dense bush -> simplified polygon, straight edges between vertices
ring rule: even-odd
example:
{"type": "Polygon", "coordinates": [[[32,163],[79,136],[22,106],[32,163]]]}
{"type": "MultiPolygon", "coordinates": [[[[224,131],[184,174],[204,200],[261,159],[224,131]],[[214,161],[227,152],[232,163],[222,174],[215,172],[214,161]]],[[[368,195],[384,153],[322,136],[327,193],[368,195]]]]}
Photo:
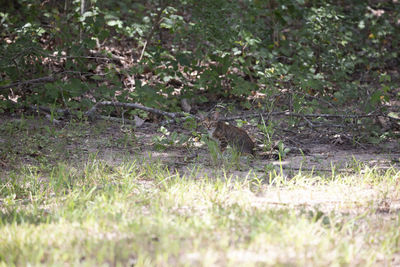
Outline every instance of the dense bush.
{"type": "Polygon", "coordinates": [[[198,103],[228,99],[237,101],[247,108],[254,107],[254,98],[263,97],[257,107],[269,107],[268,103],[278,101],[280,108],[300,112],[338,112],[334,108],[355,112],[369,112],[390,99],[397,98],[399,76],[400,4],[396,1],[363,1],[249,0],[233,1],[221,0],[97,1],[87,1],[85,10],[79,0],[56,0],[40,1],[17,0],[1,4],[0,87],[0,107],[3,111],[10,107],[10,100],[23,105],[51,105],[86,110],[94,100],[107,99],[135,102],[164,109],[177,110],[180,96],[198,103]],[[49,76],[48,80],[32,80],[49,76]]]}

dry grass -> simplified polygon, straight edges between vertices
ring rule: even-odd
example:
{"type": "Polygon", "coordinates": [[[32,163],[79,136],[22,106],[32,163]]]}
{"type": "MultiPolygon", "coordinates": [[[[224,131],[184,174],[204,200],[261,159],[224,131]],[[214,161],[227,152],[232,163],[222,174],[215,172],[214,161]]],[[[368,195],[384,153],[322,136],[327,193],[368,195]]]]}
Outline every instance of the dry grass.
{"type": "MultiPolygon", "coordinates": [[[[44,150],[54,152],[48,157],[42,155],[36,156],[35,165],[24,160],[20,168],[9,169],[1,173],[0,194],[0,265],[59,265],[212,266],[266,266],[271,265],[300,266],[322,266],[343,265],[360,266],[399,265],[400,246],[399,185],[400,172],[393,167],[384,171],[362,166],[351,174],[307,174],[299,172],[290,178],[273,171],[232,172],[221,165],[218,170],[205,169],[201,164],[187,171],[171,170],[155,159],[149,160],[136,155],[111,163],[98,155],[85,156],[83,147],[75,157],[56,158],[64,150],[52,145],[48,139],[38,139],[28,136],[31,144],[25,147],[30,154],[32,148],[45,145],[44,150]]],[[[78,146],[88,138],[80,130],[63,129],[55,135],[66,136],[78,146]]],[[[5,129],[15,135],[24,134],[24,130],[13,126],[5,129]]],[[[6,160],[15,159],[20,155],[8,149],[6,160]]]]}

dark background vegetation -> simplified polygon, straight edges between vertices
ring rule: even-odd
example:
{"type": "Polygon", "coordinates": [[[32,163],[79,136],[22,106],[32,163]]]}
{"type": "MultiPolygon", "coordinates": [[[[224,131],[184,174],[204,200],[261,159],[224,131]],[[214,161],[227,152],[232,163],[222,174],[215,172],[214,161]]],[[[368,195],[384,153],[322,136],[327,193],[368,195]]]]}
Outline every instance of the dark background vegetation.
{"type": "MultiPolygon", "coordinates": [[[[332,126],[332,122],[320,114],[341,115],[339,123],[369,134],[363,135],[367,141],[379,141],[393,135],[398,123],[399,82],[400,3],[396,0],[347,1],[269,0],[201,0],[114,1],[44,0],[2,0],[0,4],[0,112],[7,114],[28,111],[41,106],[56,118],[64,116],[56,111],[62,108],[80,119],[97,102],[105,100],[136,103],[166,111],[181,112],[181,99],[188,99],[193,113],[202,110],[206,111],[219,102],[244,110],[266,112],[286,111],[297,116],[294,125],[303,119],[302,115],[315,114],[306,121],[315,126],[332,126]],[[345,117],[354,114],[361,117],[345,117]]],[[[143,119],[153,120],[146,112],[131,109],[125,116],[140,115],[143,119]]],[[[101,111],[107,115],[121,117],[121,110],[110,107],[101,111]]]]}

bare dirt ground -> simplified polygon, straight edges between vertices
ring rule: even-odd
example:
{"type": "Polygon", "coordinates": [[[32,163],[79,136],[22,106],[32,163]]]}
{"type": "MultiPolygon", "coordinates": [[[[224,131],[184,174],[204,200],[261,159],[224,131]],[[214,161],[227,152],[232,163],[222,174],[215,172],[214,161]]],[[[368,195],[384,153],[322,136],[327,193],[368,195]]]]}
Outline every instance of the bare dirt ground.
{"type": "MultiPolygon", "coordinates": [[[[47,121],[34,118],[19,118],[4,115],[0,119],[0,160],[3,170],[10,170],[22,164],[34,164],[48,158],[47,163],[51,164],[58,160],[73,163],[79,163],[85,161],[89,155],[95,155],[97,159],[105,161],[112,166],[133,158],[149,158],[157,160],[173,169],[184,170],[199,166],[204,170],[220,169],[226,163],[232,161],[232,155],[228,151],[218,157],[217,162],[213,161],[207,146],[197,137],[192,136],[190,131],[184,129],[179,125],[164,126],[167,132],[161,133],[159,124],[151,123],[146,123],[137,128],[112,122],[98,121],[94,123],[84,122],[69,122],[60,126],[56,126],[47,121]],[[186,138],[183,142],[179,141],[182,136],[186,138]]],[[[293,148],[280,161],[273,157],[257,156],[256,158],[240,157],[240,164],[230,169],[235,175],[244,176],[251,170],[258,171],[265,171],[265,166],[270,165],[282,166],[286,172],[311,171],[315,173],[320,173],[332,172],[333,168],[337,172],[350,172],[361,166],[368,166],[372,168],[386,169],[391,167],[399,168],[400,152],[400,142],[396,140],[391,140],[376,144],[351,144],[346,138],[343,142],[340,137],[330,139],[326,137],[318,138],[317,134],[311,129],[307,129],[296,135],[292,131],[289,135],[282,131],[273,137],[276,141],[281,140],[285,146],[293,148]],[[300,148],[303,152],[296,150],[300,148]]],[[[248,131],[252,137],[259,137],[259,133],[255,127],[247,127],[248,131]]],[[[205,131],[198,127],[199,132],[205,131]]]]}
{"type": "MultiPolygon", "coordinates": [[[[295,174],[300,170],[305,172],[322,173],[330,173],[333,169],[337,172],[350,173],[358,168],[367,166],[384,170],[392,167],[396,168],[400,167],[400,143],[396,140],[391,140],[383,142],[379,144],[353,144],[347,139],[342,140],[341,136],[319,138],[311,129],[306,129],[301,134],[295,135],[293,133],[287,134],[283,131],[275,136],[276,140],[282,140],[285,146],[291,148],[280,161],[276,157],[276,152],[274,157],[257,156],[251,159],[245,158],[240,159],[241,164],[230,170],[239,176],[245,176],[249,170],[258,171],[265,171],[265,165],[281,166],[286,172],[295,174]]],[[[196,165],[201,165],[203,169],[217,169],[222,166],[213,162],[212,157],[206,145],[198,140],[194,140],[190,147],[181,147],[173,145],[162,150],[158,150],[154,149],[154,138],[157,134],[157,126],[149,124],[142,129],[138,129],[134,132],[138,138],[138,146],[142,148],[141,155],[146,156],[150,156],[154,159],[159,159],[164,163],[174,168],[183,169],[196,165]]],[[[247,127],[247,130],[253,138],[256,136],[258,141],[260,134],[255,127],[247,127]]],[[[232,160],[232,156],[228,152],[220,156],[228,162],[232,160]]],[[[185,131],[175,125],[170,131],[177,130],[182,133],[190,135],[189,131],[185,131]]]]}

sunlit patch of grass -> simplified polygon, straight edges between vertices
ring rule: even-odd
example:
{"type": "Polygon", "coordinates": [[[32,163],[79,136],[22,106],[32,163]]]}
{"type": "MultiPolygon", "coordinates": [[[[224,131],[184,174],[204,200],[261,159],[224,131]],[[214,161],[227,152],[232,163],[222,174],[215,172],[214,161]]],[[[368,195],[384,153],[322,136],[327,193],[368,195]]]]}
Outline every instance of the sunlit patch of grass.
{"type": "Polygon", "coordinates": [[[399,253],[400,230],[400,218],[398,214],[399,170],[393,169],[382,171],[366,167],[351,175],[338,173],[321,176],[299,173],[291,178],[277,174],[268,181],[252,172],[245,177],[235,177],[226,170],[213,177],[195,170],[184,174],[170,170],[159,162],[139,159],[128,161],[117,166],[111,166],[93,156],[80,169],[60,162],[48,173],[41,172],[40,168],[27,167],[1,178],[0,193],[0,262],[7,265],[38,265],[42,264],[95,265],[104,264],[119,265],[236,265],[286,265],[305,266],[390,264],[394,256],[399,253]]]}

